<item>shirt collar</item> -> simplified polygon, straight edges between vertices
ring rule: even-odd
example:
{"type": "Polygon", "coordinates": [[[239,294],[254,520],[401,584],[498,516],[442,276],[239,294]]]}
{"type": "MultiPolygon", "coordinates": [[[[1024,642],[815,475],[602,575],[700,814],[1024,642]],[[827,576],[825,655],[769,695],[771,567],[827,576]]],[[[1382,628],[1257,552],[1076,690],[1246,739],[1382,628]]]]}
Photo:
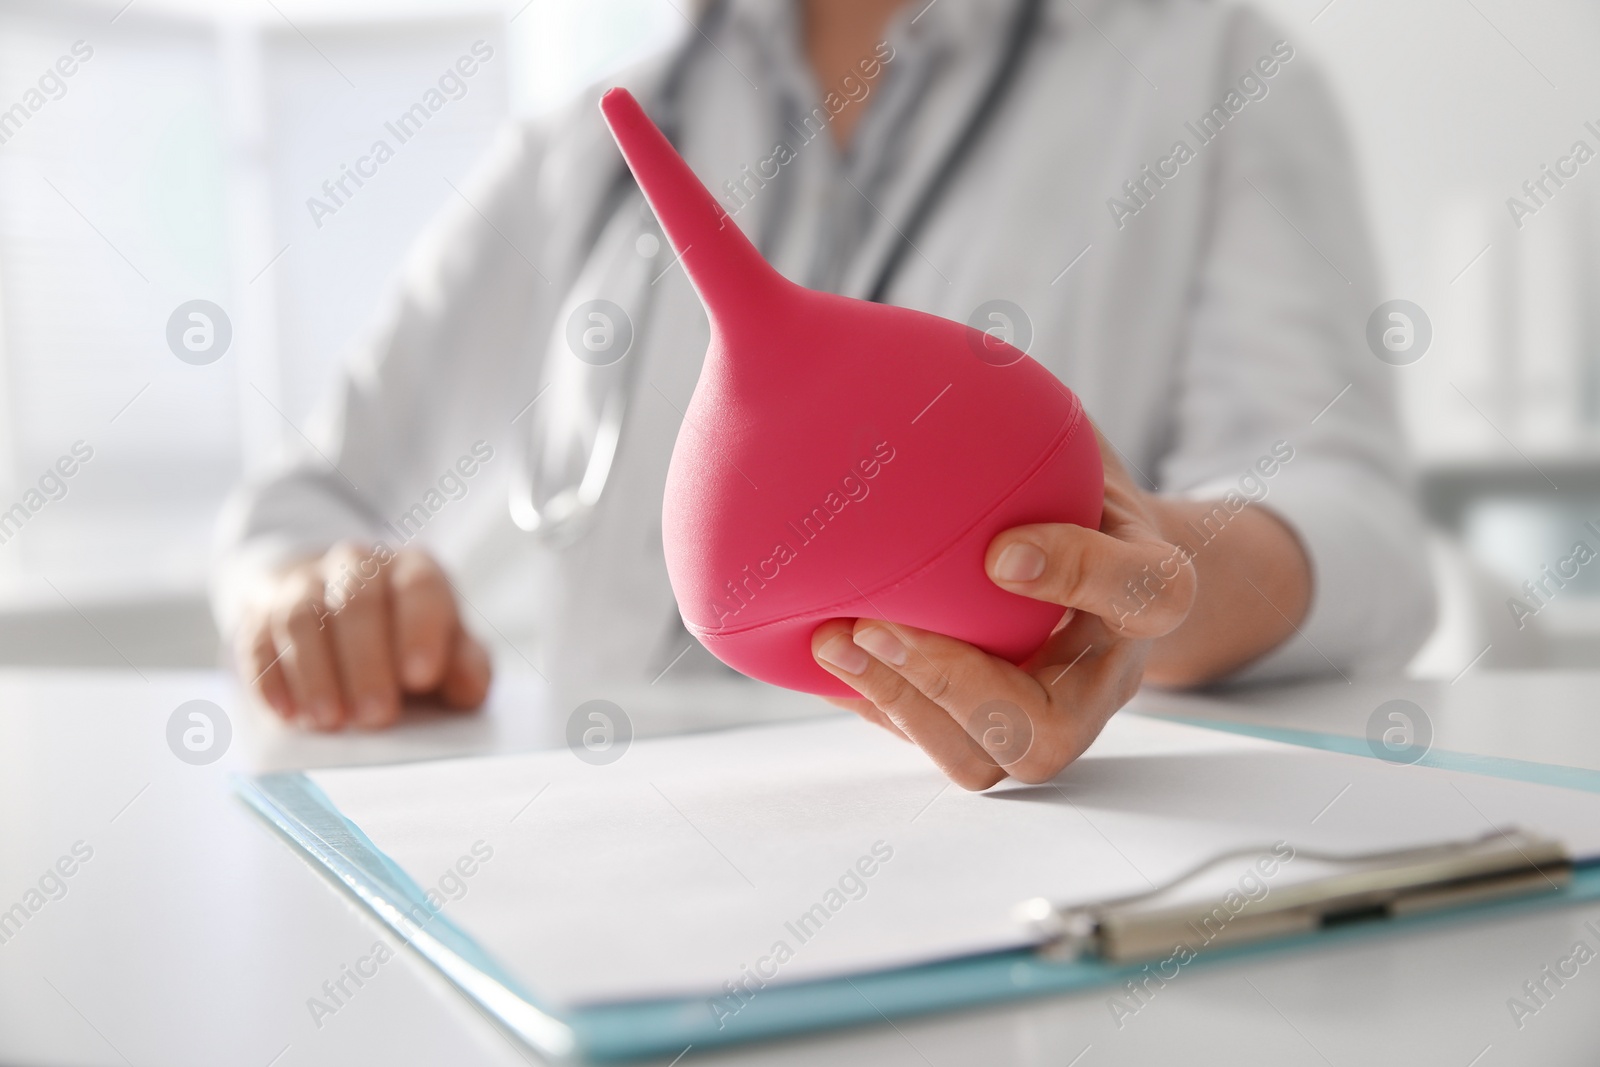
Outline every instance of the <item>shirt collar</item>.
{"type": "MultiPolygon", "coordinates": [[[[892,18],[885,35],[892,41],[914,41],[921,45],[961,48],[988,48],[1009,24],[1018,0],[909,0],[892,18]]],[[[728,29],[768,46],[778,42],[794,52],[800,51],[800,0],[728,0],[728,29]]],[[[1046,0],[1043,21],[1044,28],[1064,23],[1077,15],[1068,0],[1046,0]]],[[[1100,3],[1078,0],[1078,7],[1100,7],[1100,3]]]]}

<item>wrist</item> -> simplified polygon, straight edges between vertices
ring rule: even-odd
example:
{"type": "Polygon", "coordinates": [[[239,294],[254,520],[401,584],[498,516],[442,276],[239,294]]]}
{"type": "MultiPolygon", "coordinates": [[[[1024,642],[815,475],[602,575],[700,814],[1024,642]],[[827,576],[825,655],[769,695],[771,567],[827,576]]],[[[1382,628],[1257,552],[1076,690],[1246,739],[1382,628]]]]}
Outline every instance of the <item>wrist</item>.
{"type": "Polygon", "coordinates": [[[1153,499],[1152,516],[1163,539],[1177,546],[1194,569],[1198,583],[1196,600],[1184,624],[1155,643],[1147,676],[1159,685],[1187,687],[1215,682],[1254,662],[1292,636],[1309,612],[1311,588],[1310,561],[1296,534],[1272,512],[1255,506],[1232,509],[1224,500],[1153,499]]]}

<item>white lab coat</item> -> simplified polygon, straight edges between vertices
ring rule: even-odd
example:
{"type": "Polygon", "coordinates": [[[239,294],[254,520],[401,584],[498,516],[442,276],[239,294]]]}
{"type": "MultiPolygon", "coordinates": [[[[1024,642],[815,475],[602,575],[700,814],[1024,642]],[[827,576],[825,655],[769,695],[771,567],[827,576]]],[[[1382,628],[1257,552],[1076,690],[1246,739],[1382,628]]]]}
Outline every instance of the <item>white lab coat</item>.
{"type": "MultiPolygon", "coordinates": [[[[1398,669],[1426,635],[1434,610],[1422,529],[1408,494],[1391,375],[1365,344],[1365,321],[1380,299],[1349,146],[1323,80],[1288,35],[1238,7],[1190,0],[1047,0],[1043,24],[1006,103],[920,233],[889,293],[890,301],[965,322],[985,300],[1008,299],[1032,324],[1030,353],[1074,389],[1137,478],[1168,494],[1223,496],[1285,442],[1294,458],[1274,466],[1263,501],[1295,529],[1313,561],[1313,605],[1298,634],[1240,675],[1263,677],[1398,669]]],[[[525,662],[576,690],[651,680],[685,644],[662,560],[659,514],[667,462],[708,340],[704,311],[666,248],[648,322],[626,359],[639,361],[616,459],[590,530],[571,546],[547,546],[513,527],[506,506],[530,401],[564,358],[566,312],[637,273],[635,237],[648,223],[634,191],[593,258],[584,232],[621,162],[596,109],[599,86],[552,120],[518,125],[418,247],[376,332],[356,351],[303,456],[237,492],[221,523],[215,601],[224,629],[236,622],[241,589],[259,569],[347,538],[415,541],[435,552],[453,573],[468,622],[510,666],[525,662]]],[[[1012,10],[1009,0],[945,0],[896,20],[884,76],[865,101],[854,153],[842,158],[826,134],[802,145],[783,107],[822,99],[798,57],[792,12],[778,0],[735,0],[729,17],[691,66],[680,105],[680,147],[713,191],[793,141],[779,181],[754,191],[735,219],[790,278],[863,296],[916,196],[991,74],[1012,10]]],[[[650,105],[665,58],[619,78],[650,105]]],[[[701,670],[698,652],[672,669],[701,670]]]]}

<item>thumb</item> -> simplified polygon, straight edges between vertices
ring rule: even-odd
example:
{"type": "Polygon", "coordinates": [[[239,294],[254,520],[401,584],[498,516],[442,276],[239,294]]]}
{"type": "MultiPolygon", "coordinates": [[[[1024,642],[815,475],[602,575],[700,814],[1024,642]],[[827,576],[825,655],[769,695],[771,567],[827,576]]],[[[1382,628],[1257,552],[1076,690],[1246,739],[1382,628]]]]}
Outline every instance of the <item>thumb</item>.
{"type": "Polygon", "coordinates": [[[1008,529],[993,540],[986,555],[986,569],[996,585],[1021,595],[1076,609],[1107,619],[1123,637],[1158,637],[1172,631],[1186,618],[1195,598],[1196,577],[1185,549],[1155,539],[1131,541],[1070,524],[1037,524],[1008,529]]]}

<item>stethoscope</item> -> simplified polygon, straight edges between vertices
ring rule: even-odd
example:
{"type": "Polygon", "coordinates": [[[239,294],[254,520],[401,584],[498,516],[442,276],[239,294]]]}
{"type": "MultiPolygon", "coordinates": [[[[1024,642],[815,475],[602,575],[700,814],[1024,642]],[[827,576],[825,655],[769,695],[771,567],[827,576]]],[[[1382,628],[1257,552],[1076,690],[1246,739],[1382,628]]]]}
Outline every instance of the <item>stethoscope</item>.
{"type": "MultiPolygon", "coordinates": [[[[530,421],[512,478],[509,507],[517,527],[555,545],[571,543],[586,529],[608,481],[620,439],[638,360],[626,357],[646,331],[654,306],[653,257],[639,254],[641,242],[663,243],[655,221],[639,197],[641,223],[630,226],[621,210],[636,188],[628,167],[620,165],[593,212],[585,233],[590,255],[572,292],[590,294],[585,277],[616,276],[606,268],[624,256],[628,265],[621,273],[635,275],[627,301],[612,301],[599,294],[566,309],[565,328],[546,362],[553,372],[529,410],[530,421]]],[[[883,302],[915,240],[1012,89],[1038,24],[1044,0],[1019,0],[1001,53],[971,114],[916,200],[868,290],[866,299],[883,302]]],[[[689,72],[724,21],[729,0],[714,0],[668,67],[649,109],[673,144],[677,144],[678,101],[689,72]]]]}

